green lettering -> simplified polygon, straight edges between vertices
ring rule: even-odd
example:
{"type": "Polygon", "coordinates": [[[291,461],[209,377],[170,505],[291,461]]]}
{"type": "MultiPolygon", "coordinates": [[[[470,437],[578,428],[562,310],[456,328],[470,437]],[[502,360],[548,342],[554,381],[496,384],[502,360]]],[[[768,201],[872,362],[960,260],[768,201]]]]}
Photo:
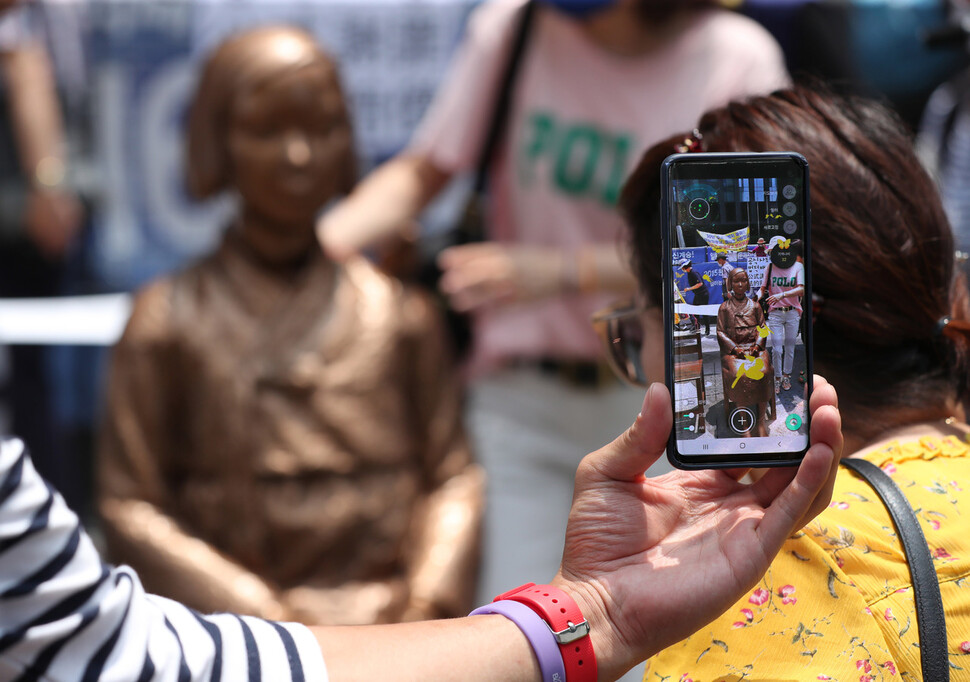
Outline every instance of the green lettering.
{"type": "Polygon", "coordinates": [[[565,135],[557,157],[554,174],[555,184],[567,194],[578,195],[588,192],[593,180],[602,144],[601,136],[596,129],[586,126],[577,126],[568,130],[565,135]]]}
{"type": "Polygon", "coordinates": [[[613,206],[617,204],[622,185],[626,178],[627,172],[627,161],[633,143],[630,135],[622,134],[612,138],[613,158],[611,171],[601,199],[607,205],[613,206]]]}
{"type": "Polygon", "coordinates": [[[526,185],[531,184],[535,181],[535,163],[543,155],[551,152],[555,146],[556,128],[555,120],[551,115],[543,113],[535,113],[529,117],[528,125],[529,129],[529,135],[520,155],[519,174],[521,182],[526,185]]]}

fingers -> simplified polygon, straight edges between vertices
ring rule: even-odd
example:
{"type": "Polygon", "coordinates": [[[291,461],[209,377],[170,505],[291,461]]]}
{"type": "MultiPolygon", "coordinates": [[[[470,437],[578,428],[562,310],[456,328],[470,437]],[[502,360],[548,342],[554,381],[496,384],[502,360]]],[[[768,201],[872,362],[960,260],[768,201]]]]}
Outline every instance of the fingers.
{"type": "Polygon", "coordinates": [[[811,443],[827,444],[833,451],[834,457],[829,463],[829,469],[825,476],[823,487],[805,515],[798,521],[798,527],[802,527],[809,522],[829,504],[843,451],[844,442],[841,429],[841,416],[835,405],[837,401],[834,389],[830,386],[833,402],[819,406],[813,417],[811,428],[811,443]]]}
{"type": "Polygon", "coordinates": [[[672,425],[672,409],[670,395],[664,384],[654,383],[648,388],[641,412],[632,426],[610,444],[584,458],[583,466],[593,469],[605,478],[622,481],[633,481],[642,480],[644,472],[662,455],[666,447],[672,425]]]}
{"type": "Polygon", "coordinates": [[[825,404],[831,404],[838,408],[838,398],[834,388],[825,378],[815,373],[813,376],[812,392],[809,404],[812,414],[821,406],[825,404]]]}
{"type": "Polygon", "coordinates": [[[831,403],[819,406],[812,418],[811,438],[812,444],[793,477],[791,470],[778,469],[768,473],[752,487],[759,490],[759,497],[767,491],[776,490],[783,479],[792,478],[789,482],[771,502],[766,510],[758,531],[766,551],[774,552],[791,533],[805,525],[827,505],[831,497],[842,449],[841,423],[838,411],[831,403]]]}
{"type": "Polygon", "coordinates": [[[812,416],[810,439],[811,443],[828,443],[833,449],[836,458],[831,463],[826,485],[804,519],[800,520],[800,525],[805,525],[827,505],[833,489],[835,478],[843,452],[844,441],[841,429],[841,416],[838,410],[838,396],[835,388],[819,375],[813,375],[813,393],[810,399],[810,408],[812,416]]]}
{"type": "Polygon", "coordinates": [[[440,254],[438,262],[443,271],[439,285],[442,291],[449,297],[452,307],[460,311],[467,311],[511,297],[514,293],[513,274],[510,262],[501,250],[496,250],[491,244],[472,244],[447,249],[440,254]]]}
{"type": "Polygon", "coordinates": [[[721,472],[736,481],[739,481],[751,471],[751,467],[746,467],[744,468],[735,468],[725,469],[721,470],[721,472]]]}
{"type": "MultiPolygon", "coordinates": [[[[811,430],[810,443],[828,443],[841,458],[842,441],[840,415],[837,410],[838,399],[835,389],[822,376],[814,375],[813,393],[810,399],[811,430]],[[835,421],[832,420],[832,414],[822,409],[826,407],[835,408],[835,421]]],[[[763,476],[754,490],[761,504],[765,506],[769,505],[791,481],[791,476],[786,475],[785,469],[772,469],[763,476]]],[[[838,465],[836,460],[834,467],[838,465]]],[[[794,474],[790,469],[789,473],[794,474]]]]}

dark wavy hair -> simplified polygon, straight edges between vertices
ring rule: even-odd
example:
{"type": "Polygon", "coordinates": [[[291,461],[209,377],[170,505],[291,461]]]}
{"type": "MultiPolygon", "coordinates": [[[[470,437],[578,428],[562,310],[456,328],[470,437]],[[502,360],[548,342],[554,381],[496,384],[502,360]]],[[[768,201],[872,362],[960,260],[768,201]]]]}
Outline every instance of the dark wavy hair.
{"type": "MultiPolygon", "coordinates": [[[[799,87],[729,104],[704,115],[699,124],[703,151],[796,151],[806,156],[810,166],[813,289],[823,300],[814,325],[815,369],[837,387],[847,426],[862,436],[873,436],[899,419],[899,412],[887,417],[888,410],[908,409],[912,420],[939,418],[948,401],[966,398],[970,392],[968,338],[970,327],[966,284],[955,263],[953,237],[935,185],[915,155],[911,138],[899,118],[877,102],[799,87]],[[949,315],[953,321],[944,327],[938,322],[949,315]]],[[[655,301],[661,301],[660,164],[686,136],[685,132],[648,149],[624,187],[619,205],[630,229],[633,264],[644,292],[655,301]]]]}

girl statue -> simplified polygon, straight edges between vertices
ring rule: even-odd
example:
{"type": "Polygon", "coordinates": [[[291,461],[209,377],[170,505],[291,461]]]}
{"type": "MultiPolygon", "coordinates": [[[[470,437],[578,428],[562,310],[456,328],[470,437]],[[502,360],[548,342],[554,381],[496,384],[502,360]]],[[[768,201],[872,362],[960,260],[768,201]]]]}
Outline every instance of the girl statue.
{"type": "Polygon", "coordinates": [[[349,189],[355,176],[352,134],[335,64],[306,33],[290,28],[263,28],[236,35],[222,44],[207,61],[189,115],[187,146],[188,188],[201,199],[227,189],[238,194],[240,209],[215,252],[185,270],[155,282],[138,294],[129,324],[113,355],[99,456],[100,506],[112,559],[134,565],[150,589],[204,611],[232,611],[319,624],[382,622],[464,614],[472,597],[483,479],[470,457],[460,420],[457,386],[434,307],[360,258],[337,264],[326,258],[315,239],[314,222],[323,205],[349,189]]]}
{"type": "Polygon", "coordinates": [[[722,376],[725,401],[725,416],[729,417],[736,406],[746,407],[755,406],[755,421],[752,427],[745,435],[766,436],[768,431],[765,423],[767,403],[775,398],[772,392],[772,366],[766,347],[767,328],[763,311],[757,302],[748,297],[749,279],[746,271],[741,268],[736,268],[728,274],[727,285],[729,296],[719,307],[717,319],[717,333],[721,354],[722,376]]]}

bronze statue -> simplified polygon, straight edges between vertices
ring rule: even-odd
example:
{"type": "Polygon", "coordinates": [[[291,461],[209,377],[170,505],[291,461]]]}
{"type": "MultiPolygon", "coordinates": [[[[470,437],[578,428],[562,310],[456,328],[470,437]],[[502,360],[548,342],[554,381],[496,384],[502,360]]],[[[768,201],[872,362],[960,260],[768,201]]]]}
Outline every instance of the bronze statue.
{"type": "Polygon", "coordinates": [[[137,296],[131,319],[113,355],[104,427],[99,448],[100,507],[113,560],[133,564],[148,588],[204,611],[228,610],[311,623],[372,623],[464,614],[473,595],[483,478],[471,459],[461,424],[458,388],[435,309],[427,300],[359,260],[337,265],[326,258],[316,242],[313,223],[323,204],[349,189],[354,177],[352,135],[335,65],[305,33],[291,28],[263,28],[234,36],[220,46],[206,64],[190,114],[187,151],[188,189],[200,199],[230,188],[240,195],[240,213],[213,254],[178,274],[154,282],[137,296]]]}
{"type": "Polygon", "coordinates": [[[767,436],[766,414],[769,402],[774,400],[773,389],[773,372],[769,353],[766,349],[766,320],[761,306],[748,297],[749,277],[744,269],[736,268],[728,274],[727,285],[729,295],[719,307],[717,319],[717,334],[721,355],[722,377],[725,405],[725,416],[729,416],[736,406],[755,406],[755,424],[746,435],[753,436],[767,436]]]}

